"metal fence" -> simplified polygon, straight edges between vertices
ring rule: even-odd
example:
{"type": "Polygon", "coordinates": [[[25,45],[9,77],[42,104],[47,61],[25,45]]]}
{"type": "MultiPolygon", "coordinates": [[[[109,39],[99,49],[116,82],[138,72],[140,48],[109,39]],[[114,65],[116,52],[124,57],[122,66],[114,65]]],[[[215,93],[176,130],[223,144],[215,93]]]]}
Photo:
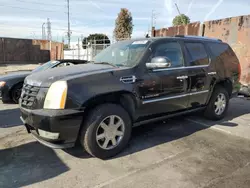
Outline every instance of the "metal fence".
{"type": "MultiPolygon", "coordinates": [[[[75,45],[71,46],[71,49],[69,50],[64,50],[64,58],[67,59],[80,59],[87,60],[91,61],[94,57],[104,49],[111,45],[111,44],[117,42],[115,41],[111,41],[108,39],[105,39],[101,40],[97,40],[85,41],[87,42],[83,45],[82,41],[75,45]],[[110,41],[111,43],[108,42],[110,41]]],[[[127,40],[125,39],[120,39],[123,40],[127,40]]]]}

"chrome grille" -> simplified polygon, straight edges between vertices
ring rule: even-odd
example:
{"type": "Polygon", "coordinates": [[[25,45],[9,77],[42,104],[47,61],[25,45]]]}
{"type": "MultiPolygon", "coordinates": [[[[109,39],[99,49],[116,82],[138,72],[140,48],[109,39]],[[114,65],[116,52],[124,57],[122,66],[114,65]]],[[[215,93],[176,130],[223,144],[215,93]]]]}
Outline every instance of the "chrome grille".
{"type": "Polygon", "coordinates": [[[39,87],[28,85],[29,84],[24,84],[22,90],[21,99],[20,97],[20,102],[22,107],[30,109],[33,105],[35,101],[37,95],[39,91],[39,87]]]}

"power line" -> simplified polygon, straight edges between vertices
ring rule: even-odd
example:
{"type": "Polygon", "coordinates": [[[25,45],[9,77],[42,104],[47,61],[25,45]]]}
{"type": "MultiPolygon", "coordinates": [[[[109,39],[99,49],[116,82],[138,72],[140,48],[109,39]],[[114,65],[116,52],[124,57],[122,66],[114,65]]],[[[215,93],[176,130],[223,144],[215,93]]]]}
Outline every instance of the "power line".
{"type": "Polygon", "coordinates": [[[4,5],[0,5],[2,7],[8,7],[13,8],[26,10],[35,11],[49,12],[55,12],[55,10],[46,10],[36,9],[32,9],[21,7],[14,6],[4,5]]]}
{"type": "Polygon", "coordinates": [[[15,1],[21,2],[33,4],[45,5],[52,6],[58,6],[56,7],[61,6],[65,6],[63,5],[57,4],[43,3],[30,1],[18,0],[15,1]]]}

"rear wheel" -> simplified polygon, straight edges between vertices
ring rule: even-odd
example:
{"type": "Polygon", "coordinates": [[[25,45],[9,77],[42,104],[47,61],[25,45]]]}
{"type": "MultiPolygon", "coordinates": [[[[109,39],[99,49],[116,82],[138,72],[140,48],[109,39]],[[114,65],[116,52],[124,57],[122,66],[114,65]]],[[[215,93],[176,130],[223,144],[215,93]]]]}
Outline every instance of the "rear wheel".
{"type": "Polygon", "coordinates": [[[21,83],[20,83],[16,85],[12,88],[11,93],[11,98],[14,103],[18,104],[19,102],[19,97],[20,99],[23,84],[21,83]]]}
{"type": "Polygon", "coordinates": [[[219,120],[225,117],[228,108],[229,102],[229,95],[225,88],[219,86],[215,88],[208,105],[205,111],[204,115],[208,118],[212,120],[219,120]]]}
{"type": "Polygon", "coordinates": [[[126,111],[120,106],[115,104],[104,104],[97,107],[89,113],[85,122],[82,129],[80,137],[80,141],[82,145],[88,153],[95,157],[99,158],[104,159],[112,157],[120,152],[125,148],[129,141],[131,134],[131,121],[130,117],[126,111]]]}

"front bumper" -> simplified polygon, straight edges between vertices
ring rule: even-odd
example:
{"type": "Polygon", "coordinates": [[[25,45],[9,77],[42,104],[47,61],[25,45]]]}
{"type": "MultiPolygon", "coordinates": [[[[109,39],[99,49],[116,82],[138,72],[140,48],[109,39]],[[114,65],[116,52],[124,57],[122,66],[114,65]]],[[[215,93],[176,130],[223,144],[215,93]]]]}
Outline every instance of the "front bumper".
{"type": "Polygon", "coordinates": [[[73,147],[77,139],[81,124],[84,111],[74,110],[46,110],[48,109],[31,110],[20,108],[21,112],[21,116],[20,118],[24,124],[26,128],[28,133],[32,133],[35,139],[42,144],[47,146],[51,148],[58,149],[73,147]],[[50,139],[40,136],[38,129],[41,130],[53,133],[59,133],[58,139],[50,139]]]}

